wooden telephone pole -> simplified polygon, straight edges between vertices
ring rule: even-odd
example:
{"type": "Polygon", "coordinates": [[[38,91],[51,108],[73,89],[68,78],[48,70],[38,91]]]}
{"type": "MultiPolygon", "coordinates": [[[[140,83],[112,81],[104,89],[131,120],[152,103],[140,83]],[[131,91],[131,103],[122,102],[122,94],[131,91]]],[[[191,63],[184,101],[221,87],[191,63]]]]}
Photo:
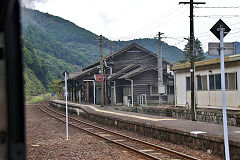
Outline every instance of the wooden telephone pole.
{"type": "Polygon", "coordinates": [[[196,121],[196,113],[195,98],[195,94],[194,87],[195,89],[194,80],[194,65],[195,61],[194,50],[194,24],[193,5],[196,4],[205,4],[205,2],[193,2],[193,0],[190,0],[190,2],[179,2],[179,4],[189,4],[190,6],[190,61],[191,65],[190,69],[191,77],[191,108],[191,115],[192,121],[196,121]]]}
{"type": "MultiPolygon", "coordinates": [[[[99,42],[100,50],[100,74],[103,75],[103,57],[102,48],[103,44],[102,39],[102,35],[100,35],[99,38],[100,44],[99,42]]],[[[101,81],[101,106],[105,105],[104,104],[104,83],[105,82],[101,81]]]]}
{"type": "Polygon", "coordinates": [[[165,33],[158,32],[158,57],[157,61],[158,73],[158,85],[159,101],[159,106],[161,103],[161,94],[164,94],[165,92],[165,86],[163,84],[163,75],[162,60],[162,40],[160,39],[164,38],[160,36],[165,33]]]}

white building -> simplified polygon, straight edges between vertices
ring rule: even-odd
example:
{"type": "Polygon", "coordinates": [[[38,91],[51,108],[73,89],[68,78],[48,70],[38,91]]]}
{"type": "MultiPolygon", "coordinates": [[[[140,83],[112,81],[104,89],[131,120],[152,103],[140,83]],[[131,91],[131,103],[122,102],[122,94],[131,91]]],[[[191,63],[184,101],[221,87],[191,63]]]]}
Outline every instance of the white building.
{"type": "MultiPolygon", "coordinates": [[[[196,106],[198,108],[215,108],[222,109],[222,98],[221,85],[221,81],[220,58],[195,62],[195,74],[196,106]]],[[[240,77],[239,79],[240,71],[240,55],[235,55],[233,56],[225,57],[225,64],[226,86],[226,101],[227,109],[232,110],[240,110],[240,77]]],[[[181,64],[173,66],[172,69],[175,73],[175,106],[182,106],[191,107],[190,78],[190,63],[184,63],[186,64],[181,64]]]]}

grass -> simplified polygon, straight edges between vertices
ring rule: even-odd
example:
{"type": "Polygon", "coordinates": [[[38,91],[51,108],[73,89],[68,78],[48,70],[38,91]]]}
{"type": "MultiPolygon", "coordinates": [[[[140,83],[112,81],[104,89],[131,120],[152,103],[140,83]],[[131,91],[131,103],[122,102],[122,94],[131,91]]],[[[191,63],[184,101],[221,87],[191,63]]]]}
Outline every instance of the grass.
{"type": "Polygon", "coordinates": [[[45,99],[50,98],[50,93],[44,93],[46,94],[42,94],[37,96],[30,97],[26,102],[27,103],[36,103],[44,100],[45,99]]]}

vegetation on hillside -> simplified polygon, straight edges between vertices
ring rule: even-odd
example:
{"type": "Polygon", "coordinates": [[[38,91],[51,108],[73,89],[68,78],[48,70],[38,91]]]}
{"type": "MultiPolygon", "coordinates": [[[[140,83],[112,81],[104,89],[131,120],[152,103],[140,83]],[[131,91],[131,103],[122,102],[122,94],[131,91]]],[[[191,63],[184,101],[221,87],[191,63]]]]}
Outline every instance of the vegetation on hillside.
{"type": "MultiPolygon", "coordinates": [[[[80,67],[85,67],[99,59],[99,48],[97,39],[97,35],[85,29],[80,27],[69,21],[56,16],[30,9],[22,8],[22,23],[24,47],[23,50],[24,54],[25,82],[25,93],[27,97],[43,93],[47,91],[52,91],[51,87],[54,79],[60,79],[63,71],[76,72],[80,70],[80,67]]],[[[134,42],[135,42],[149,50],[157,54],[157,40],[153,39],[139,39],[128,41],[111,41],[106,38],[103,38],[103,55],[106,55],[116,51],[134,42]]],[[[174,46],[170,46],[164,42],[163,47],[163,58],[170,62],[176,62],[182,57],[182,51],[174,46]]]]}

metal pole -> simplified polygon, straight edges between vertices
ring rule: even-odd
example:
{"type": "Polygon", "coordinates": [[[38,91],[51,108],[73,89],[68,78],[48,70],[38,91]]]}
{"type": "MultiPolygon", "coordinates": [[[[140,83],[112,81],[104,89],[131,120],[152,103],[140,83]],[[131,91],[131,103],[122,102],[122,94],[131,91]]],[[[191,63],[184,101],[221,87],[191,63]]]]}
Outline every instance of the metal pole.
{"type": "Polygon", "coordinates": [[[133,80],[131,80],[131,92],[132,98],[131,96],[132,100],[132,108],[133,106],[133,80]]]}
{"type": "Polygon", "coordinates": [[[129,79],[125,79],[131,81],[131,94],[132,104],[132,108],[133,106],[133,80],[129,79]]]}
{"type": "Polygon", "coordinates": [[[221,64],[221,80],[222,96],[223,113],[223,120],[224,136],[225,153],[225,158],[226,160],[230,160],[229,149],[228,135],[227,120],[226,102],[225,85],[225,79],[224,62],[224,45],[223,41],[224,33],[224,27],[223,29],[220,25],[220,48],[221,64]]]}
{"type": "Polygon", "coordinates": [[[94,89],[94,106],[95,104],[95,81],[93,81],[94,89]]]}
{"type": "Polygon", "coordinates": [[[67,74],[65,71],[65,93],[66,107],[66,140],[68,140],[68,113],[67,100],[67,94],[68,96],[67,87],[67,74]]]}

